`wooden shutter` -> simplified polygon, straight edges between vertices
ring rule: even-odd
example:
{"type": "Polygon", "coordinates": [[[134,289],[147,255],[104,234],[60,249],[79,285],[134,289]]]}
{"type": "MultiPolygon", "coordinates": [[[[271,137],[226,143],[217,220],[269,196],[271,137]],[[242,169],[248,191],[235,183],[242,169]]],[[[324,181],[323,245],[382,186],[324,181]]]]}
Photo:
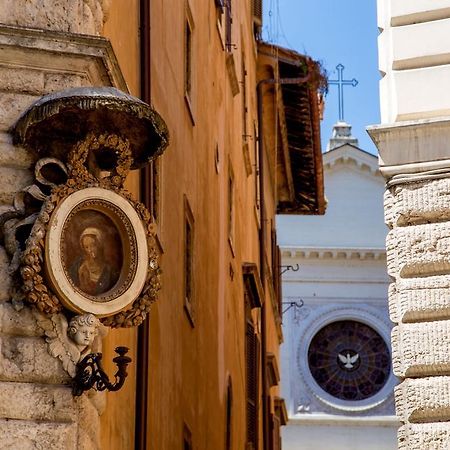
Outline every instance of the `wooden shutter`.
{"type": "Polygon", "coordinates": [[[225,0],[225,44],[227,51],[231,51],[233,46],[232,43],[232,3],[231,5],[232,0],[225,0]]]}
{"type": "Polygon", "coordinates": [[[281,450],[281,444],[280,425],[280,421],[279,417],[275,414],[271,414],[271,423],[270,444],[270,450],[281,450]]]}
{"type": "Polygon", "coordinates": [[[262,24],[262,0],[251,0],[253,19],[254,21],[260,25],[262,24]]]}
{"type": "Polygon", "coordinates": [[[246,383],[247,405],[247,448],[256,450],[258,447],[258,371],[259,345],[255,331],[254,327],[250,320],[247,320],[246,327],[246,383]]]}

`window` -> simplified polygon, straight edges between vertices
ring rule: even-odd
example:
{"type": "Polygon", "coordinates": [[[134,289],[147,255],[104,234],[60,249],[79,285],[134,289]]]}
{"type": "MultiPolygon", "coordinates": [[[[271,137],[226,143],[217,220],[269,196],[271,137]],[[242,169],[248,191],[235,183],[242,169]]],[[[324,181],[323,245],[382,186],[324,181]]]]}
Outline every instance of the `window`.
{"type": "Polygon", "coordinates": [[[245,308],[246,312],[245,329],[245,349],[246,371],[246,432],[247,448],[253,450],[258,450],[258,392],[259,394],[258,384],[259,342],[255,330],[251,313],[251,305],[247,293],[245,295],[245,308]]]}
{"type": "Polygon", "coordinates": [[[247,105],[247,91],[246,87],[247,72],[245,62],[245,55],[246,54],[242,53],[241,79],[242,91],[242,127],[243,141],[247,141],[248,138],[247,117],[248,110],[247,105]]]}
{"type": "Polygon", "coordinates": [[[184,307],[192,326],[194,326],[195,309],[194,304],[194,273],[193,269],[194,259],[194,218],[187,198],[185,196],[184,205],[185,212],[184,227],[184,307]]]}
{"type": "Polygon", "coordinates": [[[280,421],[279,417],[275,414],[271,414],[270,417],[270,425],[271,429],[270,436],[270,449],[273,450],[281,450],[281,444],[280,425],[280,421]]]}
{"type": "Polygon", "coordinates": [[[193,449],[192,442],[192,434],[190,430],[186,424],[184,424],[183,429],[183,450],[191,450],[193,449]]]}
{"type": "Polygon", "coordinates": [[[352,320],[341,320],[326,325],[313,337],[308,350],[308,363],[311,374],[316,382],[325,392],[338,399],[350,401],[363,400],[373,396],[381,390],[388,380],[391,370],[390,355],[388,347],[382,337],[372,328],[360,322],[352,320]]]}
{"type": "Polygon", "coordinates": [[[254,165],[255,169],[254,174],[255,172],[254,182],[255,202],[255,206],[257,217],[257,221],[260,226],[260,187],[259,164],[260,166],[259,157],[259,141],[258,143],[259,138],[256,124],[255,122],[253,126],[254,146],[254,165]]]}
{"type": "Polygon", "coordinates": [[[185,93],[188,98],[192,97],[191,96],[192,90],[192,27],[190,21],[186,19],[185,28],[185,93]]]}
{"type": "Polygon", "coordinates": [[[234,239],[235,217],[235,198],[234,187],[235,189],[234,182],[235,184],[233,171],[230,163],[229,167],[228,188],[228,240],[234,257],[234,239]]]}
{"type": "Polygon", "coordinates": [[[193,68],[194,58],[194,24],[192,15],[188,3],[186,9],[186,16],[184,34],[184,95],[186,104],[192,125],[195,125],[193,106],[194,82],[195,81],[193,68]]]}
{"type": "Polygon", "coordinates": [[[225,2],[225,47],[227,51],[231,52],[233,48],[232,37],[232,0],[224,0],[225,2]]]}
{"type": "Polygon", "coordinates": [[[227,387],[226,400],[226,423],[225,446],[225,450],[231,450],[232,446],[232,414],[233,400],[232,387],[231,378],[229,378],[227,387]]]}
{"type": "Polygon", "coordinates": [[[262,0],[251,0],[252,13],[253,17],[253,25],[254,37],[258,40],[262,39],[261,38],[262,20],[262,9],[263,11],[262,4],[262,0]]]}
{"type": "Polygon", "coordinates": [[[282,295],[281,288],[282,288],[280,271],[281,261],[280,250],[277,244],[277,234],[272,221],[271,236],[271,251],[272,273],[272,280],[273,286],[277,301],[278,313],[281,319],[282,317],[282,295]]]}

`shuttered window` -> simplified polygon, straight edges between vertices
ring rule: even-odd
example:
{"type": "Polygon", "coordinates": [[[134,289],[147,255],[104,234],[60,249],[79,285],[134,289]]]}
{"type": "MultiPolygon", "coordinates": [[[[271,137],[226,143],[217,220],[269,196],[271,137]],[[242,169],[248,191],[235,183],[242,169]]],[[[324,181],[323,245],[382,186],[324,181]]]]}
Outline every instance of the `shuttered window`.
{"type": "Polygon", "coordinates": [[[225,2],[225,46],[227,51],[231,51],[233,47],[232,40],[232,0],[224,0],[225,2]]]}
{"type": "Polygon", "coordinates": [[[281,287],[282,289],[281,280],[281,272],[280,274],[281,260],[280,250],[277,241],[277,237],[276,232],[274,228],[272,228],[271,233],[271,247],[272,269],[272,278],[274,291],[277,299],[277,303],[278,311],[280,318],[282,318],[282,296],[281,287]]]}
{"type": "Polygon", "coordinates": [[[280,425],[280,421],[279,417],[275,414],[271,414],[271,421],[270,446],[270,450],[281,450],[281,444],[280,425]]]}
{"type": "Polygon", "coordinates": [[[258,372],[259,344],[253,324],[250,320],[247,320],[246,327],[246,383],[247,405],[247,443],[248,449],[256,450],[258,447],[258,372]]]}

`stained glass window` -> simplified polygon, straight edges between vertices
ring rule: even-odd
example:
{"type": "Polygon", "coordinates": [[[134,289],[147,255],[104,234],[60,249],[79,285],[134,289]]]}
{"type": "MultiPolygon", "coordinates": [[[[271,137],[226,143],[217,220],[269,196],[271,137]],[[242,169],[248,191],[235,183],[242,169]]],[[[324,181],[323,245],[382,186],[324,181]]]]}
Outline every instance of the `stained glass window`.
{"type": "Polygon", "coordinates": [[[313,338],[308,350],[308,362],[311,373],[315,380],[323,390],[335,397],[344,400],[353,401],[366,399],[374,395],[382,389],[389,377],[391,367],[389,350],[383,338],[372,328],[360,322],[349,320],[344,320],[331,323],[322,328],[313,338]]]}

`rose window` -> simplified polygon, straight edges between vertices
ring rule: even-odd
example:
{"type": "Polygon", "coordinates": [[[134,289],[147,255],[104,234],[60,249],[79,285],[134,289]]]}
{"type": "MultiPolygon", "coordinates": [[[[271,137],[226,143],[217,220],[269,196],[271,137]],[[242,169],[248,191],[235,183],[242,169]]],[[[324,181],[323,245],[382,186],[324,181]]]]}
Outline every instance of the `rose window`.
{"type": "Polygon", "coordinates": [[[308,350],[308,363],[312,376],[321,388],[329,394],[337,398],[350,401],[363,400],[373,396],[381,390],[389,378],[391,366],[389,349],[381,336],[372,328],[360,322],[349,320],[344,320],[331,323],[322,328],[313,338],[308,350]]]}

